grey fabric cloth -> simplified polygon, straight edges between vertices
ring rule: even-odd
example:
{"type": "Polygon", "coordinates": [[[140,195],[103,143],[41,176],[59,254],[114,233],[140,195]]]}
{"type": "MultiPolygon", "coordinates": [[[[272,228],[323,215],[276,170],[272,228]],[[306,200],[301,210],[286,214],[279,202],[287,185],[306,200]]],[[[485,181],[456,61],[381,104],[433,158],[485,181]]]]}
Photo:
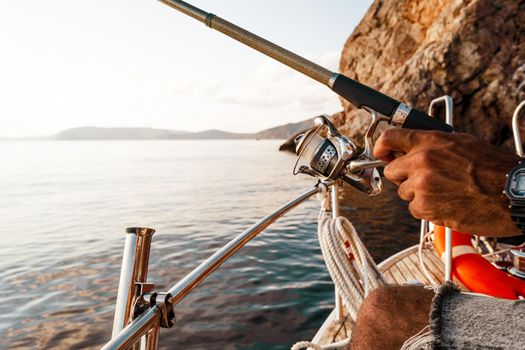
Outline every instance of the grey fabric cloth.
{"type": "Polygon", "coordinates": [[[439,289],[433,300],[430,316],[430,331],[434,340],[430,349],[466,349],[493,350],[500,349],[521,350],[525,349],[525,300],[507,300],[462,293],[452,283],[448,282],[439,289]]]}

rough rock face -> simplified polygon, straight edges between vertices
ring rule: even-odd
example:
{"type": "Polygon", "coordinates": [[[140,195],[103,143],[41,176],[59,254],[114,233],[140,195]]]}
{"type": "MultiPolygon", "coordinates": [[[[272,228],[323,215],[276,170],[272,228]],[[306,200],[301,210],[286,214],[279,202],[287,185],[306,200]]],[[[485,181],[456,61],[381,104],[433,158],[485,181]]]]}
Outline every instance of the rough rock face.
{"type": "MultiPolygon", "coordinates": [[[[376,0],[344,46],[340,63],[340,72],[402,101],[426,111],[431,100],[445,94],[452,96],[455,104],[454,111],[456,130],[470,133],[496,144],[512,145],[510,119],[519,101],[525,99],[525,0],[376,0]]],[[[343,101],[344,114],[338,117],[343,133],[353,138],[360,138],[369,120],[365,111],[358,110],[343,101]]]]}

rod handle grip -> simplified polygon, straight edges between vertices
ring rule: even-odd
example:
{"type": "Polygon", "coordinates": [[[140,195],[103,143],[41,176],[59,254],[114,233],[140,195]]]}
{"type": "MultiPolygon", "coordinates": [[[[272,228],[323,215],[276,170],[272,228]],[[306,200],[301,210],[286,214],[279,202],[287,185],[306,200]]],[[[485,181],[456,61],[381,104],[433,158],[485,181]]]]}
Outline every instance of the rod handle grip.
{"type": "Polygon", "coordinates": [[[402,128],[408,129],[427,130],[434,130],[438,131],[451,132],[453,131],[453,127],[438,119],[430,116],[422,111],[412,108],[409,113],[402,126],[402,128]]]}
{"type": "Polygon", "coordinates": [[[358,108],[368,107],[386,116],[391,116],[399,104],[400,102],[380,92],[342,74],[337,74],[337,76],[331,85],[331,89],[353,105],[358,108]]]}

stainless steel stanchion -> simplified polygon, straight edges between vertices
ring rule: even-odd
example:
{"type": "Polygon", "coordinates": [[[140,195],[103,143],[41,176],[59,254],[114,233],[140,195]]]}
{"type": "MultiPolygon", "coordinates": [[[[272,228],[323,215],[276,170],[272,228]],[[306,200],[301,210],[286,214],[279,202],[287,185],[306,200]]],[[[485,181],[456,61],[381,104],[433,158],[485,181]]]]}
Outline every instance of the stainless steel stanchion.
{"type": "Polygon", "coordinates": [[[130,317],[133,311],[133,305],[135,301],[143,292],[153,289],[153,284],[146,283],[146,279],[148,273],[149,257],[152,237],[155,230],[148,228],[136,227],[126,228],[126,237],[120,277],[112,335],[114,338],[130,321],[130,317]]]}
{"type": "MultiPolygon", "coordinates": [[[[444,254],[445,266],[445,272],[444,276],[445,281],[450,281],[452,278],[452,229],[445,227],[445,250],[444,254]]],[[[447,95],[432,100],[429,109],[429,113],[432,117],[433,113],[433,108],[436,104],[440,103],[444,103],[445,107],[446,123],[449,125],[453,126],[453,101],[451,97],[447,95]]]]}

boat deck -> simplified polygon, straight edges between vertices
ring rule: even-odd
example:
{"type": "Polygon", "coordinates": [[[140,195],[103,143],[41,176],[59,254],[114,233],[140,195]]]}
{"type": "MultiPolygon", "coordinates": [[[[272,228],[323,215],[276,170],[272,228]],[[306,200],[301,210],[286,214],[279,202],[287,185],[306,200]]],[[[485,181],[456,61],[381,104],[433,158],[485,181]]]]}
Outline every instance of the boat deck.
{"type": "MultiPolygon", "coordinates": [[[[390,257],[378,265],[379,269],[385,276],[387,283],[400,285],[410,282],[418,281],[426,285],[432,284],[424,275],[419,267],[418,252],[418,245],[406,249],[390,257]]],[[[353,328],[353,320],[345,313],[344,321],[336,321],[335,309],[329,316],[312,341],[320,345],[329,344],[349,337],[353,328]]],[[[428,271],[437,282],[442,283],[444,280],[444,265],[431,244],[428,244],[426,248],[423,252],[424,256],[425,265],[428,271]]]]}
{"type": "MultiPolygon", "coordinates": [[[[395,284],[403,284],[416,280],[426,285],[432,284],[422,272],[419,266],[418,253],[418,246],[413,246],[398,253],[390,257],[378,265],[379,268],[385,277],[388,283],[395,284]]],[[[433,245],[427,244],[426,249],[423,250],[424,261],[427,269],[431,276],[439,283],[443,283],[444,279],[444,264],[438,256],[434,249],[433,245]]]]}

